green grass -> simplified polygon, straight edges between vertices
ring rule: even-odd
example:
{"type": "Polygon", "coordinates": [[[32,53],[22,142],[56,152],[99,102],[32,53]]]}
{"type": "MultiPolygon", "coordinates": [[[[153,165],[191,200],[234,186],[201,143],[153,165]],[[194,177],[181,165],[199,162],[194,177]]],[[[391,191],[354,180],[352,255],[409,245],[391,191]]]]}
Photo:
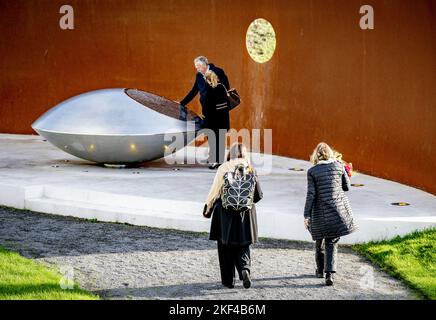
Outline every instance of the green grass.
{"type": "Polygon", "coordinates": [[[62,289],[60,283],[63,276],[55,270],[45,266],[39,263],[21,256],[17,253],[6,250],[0,247],[0,300],[93,300],[99,297],[80,289],[75,283],[73,289],[62,289]]]}
{"type": "Polygon", "coordinates": [[[391,240],[355,245],[351,247],[368,258],[374,263],[381,267],[381,269],[395,277],[404,281],[410,287],[418,292],[425,298],[436,300],[436,227],[422,231],[412,233],[403,237],[397,237],[391,240]]]}

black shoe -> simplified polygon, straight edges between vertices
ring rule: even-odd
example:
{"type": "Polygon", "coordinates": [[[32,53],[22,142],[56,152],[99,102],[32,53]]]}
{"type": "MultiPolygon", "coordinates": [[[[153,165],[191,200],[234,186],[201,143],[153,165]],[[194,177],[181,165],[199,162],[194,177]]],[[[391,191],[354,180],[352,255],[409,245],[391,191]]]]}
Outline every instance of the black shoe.
{"type": "Polygon", "coordinates": [[[317,268],[315,274],[317,278],[324,278],[324,275],[322,270],[320,271],[319,272],[317,268]]]}
{"type": "Polygon", "coordinates": [[[217,163],[214,163],[210,165],[209,168],[209,169],[213,170],[218,168],[221,164],[217,163]]]}
{"type": "Polygon", "coordinates": [[[242,272],[243,280],[243,284],[244,288],[249,289],[251,285],[251,281],[249,272],[247,270],[243,270],[242,272]]]}
{"type": "Polygon", "coordinates": [[[333,274],[330,272],[326,272],[326,275],[325,282],[327,286],[332,286],[333,284],[333,274]]]}
{"type": "Polygon", "coordinates": [[[234,286],[233,284],[223,284],[224,286],[231,289],[235,287],[234,286]]]}

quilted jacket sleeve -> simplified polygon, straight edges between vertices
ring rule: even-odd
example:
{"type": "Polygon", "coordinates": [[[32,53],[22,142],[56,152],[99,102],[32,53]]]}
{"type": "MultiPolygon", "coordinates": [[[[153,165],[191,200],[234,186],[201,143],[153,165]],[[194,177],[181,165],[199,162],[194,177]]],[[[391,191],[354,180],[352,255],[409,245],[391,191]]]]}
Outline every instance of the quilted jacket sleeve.
{"type": "Polygon", "coordinates": [[[307,176],[307,190],[306,201],[304,211],[304,217],[308,220],[311,216],[313,206],[316,193],[315,182],[313,176],[312,176],[310,171],[308,171],[307,176]]]}

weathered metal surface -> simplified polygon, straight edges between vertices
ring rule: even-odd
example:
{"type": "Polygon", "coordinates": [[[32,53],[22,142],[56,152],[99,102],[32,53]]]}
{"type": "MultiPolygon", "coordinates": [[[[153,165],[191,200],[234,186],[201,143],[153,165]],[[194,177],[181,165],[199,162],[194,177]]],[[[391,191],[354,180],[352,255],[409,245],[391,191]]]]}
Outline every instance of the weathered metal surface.
{"type": "MultiPolygon", "coordinates": [[[[194,79],[193,57],[206,54],[210,61],[225,69],[231,84],[242,96],[243,103],[231,113],[231,126],[237,128],[273,128],[273,153],[306,159],[319,141],[325,141],[337,149],[360,171],[408,184],[436,193],[435,130],[436,112],[436,8],[433,0],[371,1],[375,14],[375,30],[361,30],[359,26],[361,0],[324,1],[278,0],[167,1],[163,0],[83,1],[72,0],[68,2],[75,10],[75,30],[60,30],[59,25],[61,1],[0,1],[0,131],[6,133],[32,133],[31,123],[55,104],[77,94],[101,88],[132,87],[159,94],[179,101],[191,89],[194,79]],[[272,23],[277,37],[277,48],[271,60],[259,65],[251,59],[245,47],[246,31],[252,20],[263,17],[272,23]]],[[[200,111],[198,101],[189,106],[200,111]]]]}

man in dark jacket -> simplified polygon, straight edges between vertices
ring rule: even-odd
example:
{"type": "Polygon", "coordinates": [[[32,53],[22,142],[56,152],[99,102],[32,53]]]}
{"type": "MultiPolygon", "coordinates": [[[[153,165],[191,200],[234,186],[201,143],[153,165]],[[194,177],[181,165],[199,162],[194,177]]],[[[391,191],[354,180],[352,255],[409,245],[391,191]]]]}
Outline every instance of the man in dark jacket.
{"type": "MultiPolygon", "coordinates": [[[[206,109],[206,103],[207,87],[208,85],[203,75],[210,69],[218,75],[219,81],[226,87],[227,91],[230,87],[228,79],[223,69],[217,67],[213,64],[208,62],[207,58],[203,56],[200,56],[193,60],[197,72],[194,84],[192,88],[185,98],[181,100],[180,105],[185,106],[193,100],[198,93],[200,93],[200,102],[202,106],[202,111],[203,115],[211,114],[206,109]]],[[[215,139],[207,139],[212,143],[216,138],[215,145],[209,145],[209,161],[214,163],[208,168],[215,169],[224,161],[226,140],[225,135],[230,126],[227,116],[223,118],[228,120],[218,124],[217,127],[212,129],[215,135],[215,139]]],[[[213,119],[205,119],[207,123],[213,122],[213,119]]]]}

